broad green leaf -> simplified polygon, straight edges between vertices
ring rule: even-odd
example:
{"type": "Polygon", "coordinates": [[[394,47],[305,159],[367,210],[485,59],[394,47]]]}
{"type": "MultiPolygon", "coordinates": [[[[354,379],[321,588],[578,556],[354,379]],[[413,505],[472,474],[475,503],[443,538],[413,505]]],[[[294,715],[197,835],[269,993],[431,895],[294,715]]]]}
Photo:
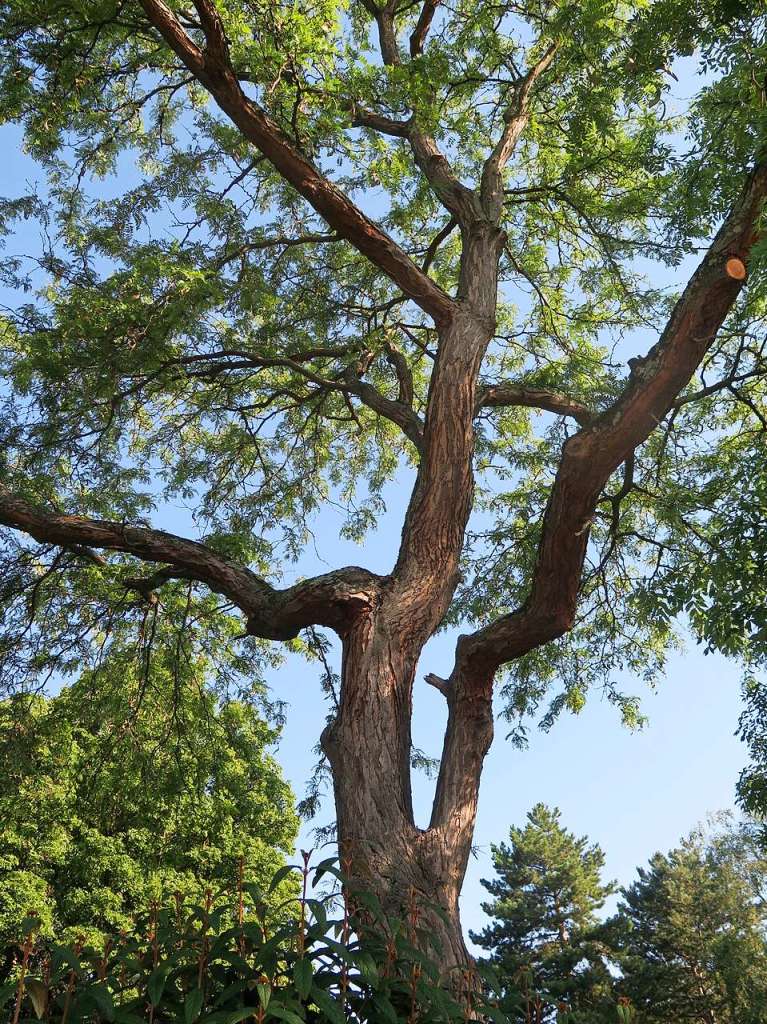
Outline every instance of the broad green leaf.
{"type": "Polygon", "coordinates": [[[199,1016],[203,1000],[203,991],[199,988],[195,988],[186,994],[184,1002],[184,1020],[185,1024],[192,1024],[199,1016]]]}

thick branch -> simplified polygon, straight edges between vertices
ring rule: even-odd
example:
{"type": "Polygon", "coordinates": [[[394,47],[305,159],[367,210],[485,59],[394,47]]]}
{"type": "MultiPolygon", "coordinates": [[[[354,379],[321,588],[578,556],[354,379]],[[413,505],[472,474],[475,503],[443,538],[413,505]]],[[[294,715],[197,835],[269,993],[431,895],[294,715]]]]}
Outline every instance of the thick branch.
{"type": "Polygon", "coordinates": [[[346,239],[400,288],[439,324],[446,324],[452,319],[455,308],[453,300],[416,266],[392,238],[362,212],[346,195],[319,172],[260,106],[246,96],[230,64],[224,33],[214,4],[201,0],[196,5],[207,40],[207,49],[201,50],[187,34],[170,8],[161,0],[140,0],[148,19],[180,59],[211,94],[221,109],[282,175],[342,237],[346,239]]]}
{"type": "MultiPolygon", "coordinates": [[[[165,567],[152,577],[154,586],[174,576],[198,581],[232,601],[248,618],[248,633],[268,639],[285,640],[293,638],[307,625],[325,625],[342,634],[360,614],[366,614],[376,601],[380,583],[377,577],[363,569],[351,567],[311,579],[284,590],[276,590],[246,567],[236,565],[203,544],[159,530],[51,512],[15,495],[0,483],[0,525],[21,531],[41,543],[124,552],[151,563],[160,563],[165,567]]],[[[125,581],[129,587],[134,581],[125,581]]]]}
{"type": "Polygon", "coordinates": [[[498,223],[503,205],[503,170],[529,120],[531,93],[536,82],[552,63],[557,49],[556,44],[552,44],[527,74],[513,86],[512,101],[504,113],[504,129],[483,168],[480,191],[483,208],[493,223],[498,223]]]}
{"type": "Polygon", "coordinates": [[[410,37],[409,43],[410,55],[414,58],[420,55],[423,51],[424,45],[430,29],[434,15],[439,4],[440,0],[425,0],[422,8],[415,28],[410,37]]]}
{"type": "Polygon", "coordinates": [[[443,205],[461,225],[467,226],[484,219],[481,205],[477,194],[461,182],[432,136],[412,125],[408,136],[416,163],[427,179],[437,197],[443,205]]]}
{"type": "Polygon", "coordinates": [[[757,165],[706,255],[683,292],[657,344],[634,367],[625,390],[613,406],[566,442],[547,508],[529,599],[523,608],[459,640],[455,672],[459,678],[476,678],[480,686],[502,664],[562,635],[572,626],[591,521],[599,498],[610,476],[641,445],[674,405],[677,397],[692,377],[740,293],[743,282],[728,275],[726,262],[734,257],[747,265],[767,191],[767,162],[757,165]]]}
{"type": "Polygon", "coordinates": [[[588,407],[563,393],[547,389],[529,388],[506,383],[486,386],[479,390],[476,405],[477,413],[483,408],[491,407],[520,406],[539,409],[575,419],[582,426],[586,426],[594,420],[595,415],[588,407]]]}

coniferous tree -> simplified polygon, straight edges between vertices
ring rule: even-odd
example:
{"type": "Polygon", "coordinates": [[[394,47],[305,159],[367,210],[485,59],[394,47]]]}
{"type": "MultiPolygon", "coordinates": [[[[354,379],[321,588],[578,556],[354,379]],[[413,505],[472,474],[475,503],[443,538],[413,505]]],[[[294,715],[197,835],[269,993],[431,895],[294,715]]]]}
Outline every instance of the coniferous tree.
{"type": "Polygon", "coordinates": [[[604,1021],[611,1005],[612,980],[604,949],[595,932],[596,916],[615,887],[600,880],[605,856],[598,845],[589,845],[587,837],[577,837],[560,824],[560,811],[539,803],[529,812],[526,827],[511,827],[508,842],[491,846],[496,878],[481,881],[494,900],[483,904],[483,910],[495,920],[480,933],[470,935],[475,943],[491,952],[490,960],[508,994],[507,1011],[525,1021],[529,1012],[528,1002],[540,997],[544,1005],[542,1020],[555,1020],[558,1006],[568,1007],[574,1022],[604,1021]]]}
{"type": "Polygon", "coordinates": [[[655,853],[647,868],[639,868],[639,879],[624,890],[619,913],[605,928],[612,933],[624,976],[618,987],[632,1000],[642,1024],[759,1024],[767,1019],[767,948],[765,944],[767,909],[762,894],[767,877],[767,865],[749,827],[729,827],[720,834],[708,839],[698,830],[668,854],[655,853]]]}

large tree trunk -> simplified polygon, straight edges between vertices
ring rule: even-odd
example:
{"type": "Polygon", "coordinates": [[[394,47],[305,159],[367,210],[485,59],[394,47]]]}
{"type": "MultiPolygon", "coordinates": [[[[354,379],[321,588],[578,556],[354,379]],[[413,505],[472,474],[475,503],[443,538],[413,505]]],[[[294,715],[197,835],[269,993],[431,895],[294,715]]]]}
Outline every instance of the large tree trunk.
{"type": "Polygon", "coordinates": [[[410,771],[413,679],[422,648],[443,620],[457,586],[460,556],[473,496],[474,415],[478,369],[494,328],[498,255],[502,238],[496,230],[485,226],[466,236],[462,264],[462,298],[466,305],[440,333],[439,352],[432,375],[419,470],[407,513],[397,563],[373,601],[344,632],[339,712],[321,739],[333,773],[340,853],[356,882],[377,896],[388,915],[400,916],[415,899],[425,934],[446,975],[470,969],[472,962],[463,938],[458,901],[471,848],[482,764],[492,738],[492,672],[476,671],[471,679],[455,672],[449,684],[437,681],[448,703],[448,721],[429,828],[417,828],[413,814],[410,771]]]}
{"type": "Polygon", "coordinates": [[[354,884],[377,896],[387,916],[402,918],[416,905],[424,948],[438,960],[447,978],[454,975],[456,982],[472,964],[462,933],[458,901],[470,851],[475,819],[481,764],[491,742],[493,727],[489,687],[486,700],[471,702],[473,716],[469,725],[450,699],[445,747],[432,820],[427,830],[416,827],[413,814],[410,773],[412,690],[418,651],[413,650],[412,636],[389,605],[385,614],[380,608],[355,626],[344,638],[340,708],[337,716],[323,733],[322,744],[333,772],[340,857],[354,884]],[[470,743],[464,746],[460,764],[447,771],[454,758],[445,756],[462,734],[459,723],[472,731],[470,743]]]}

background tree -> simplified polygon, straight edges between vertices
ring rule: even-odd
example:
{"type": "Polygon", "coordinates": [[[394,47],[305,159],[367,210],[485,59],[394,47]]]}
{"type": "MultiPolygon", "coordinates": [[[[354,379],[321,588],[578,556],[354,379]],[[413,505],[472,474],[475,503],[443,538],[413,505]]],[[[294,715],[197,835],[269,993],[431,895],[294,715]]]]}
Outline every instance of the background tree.
{"type": "MultiPolygon", "coordinates": [[[[38,194],[14,196],[1,206],[5,225],[20,216],[40,223],[40,252],[4,261],[4,281],[20,294],[3,320],[0,521],[3,526],[1,667],[15,687],[94,659],[116,630],[140,635],[150,610],[180,579],[190,584],[185,622],[203,649],[223,631],[250,675],[264,662],[266,641],[290,642],[324,658],[326,627],[341,638],[340,686],[325,672],[334,713],[321,741],[333,775],[339,838],[349,868],[395,910],[413,889],[448,912],[431,923],[447,968],[468,961],[458,918],[458,896],[471,846],[481,768],[493,732],[492,695],[498,681],[509,717],[535,708],[559,679],[544,719],[582,703],[589,683],[602,682],[630,721],[637,709],[609,684],[618,665],[656,674],[686,599],[674,589],[675,568],[714,510],[726,508],[762,440],[764,280],[760,219],[765,195],[764,10],[762,4],[540,0],[292,2],[121,0],[8,0],[0,6],[1,118],[21,124],[27,148],[48,175],[38,194]],[[283,572],[300,555],[320,505],[345,508],[341,532],[361,539],[383,512],[382,487],[397,474],[413,482],[399,552],[385,576],[351,565],[283,587],[283,572]],[[447,725],[431,820],[416,827],[410,789],[412,691],[423,644],[446,624],[463,628],[449,678],[427,677],[447,698],[447,725]],[[663,102],[674,59],[697,49],[707,81],[680,124],[663,102]],[[657,289],[640,272],[700,252],[698,267],[678,296],[657,289]],[[157,528],[168,505],[192,506],[187,539],[157,528]]],[[[705,614],[710,596],[700,592],[688,612],[705,614]]]]}
{"type": "Polygon", "coordinates": [[[767,1009],[767,905],[764,899],[767,876],[767,863],[750,827],[730,827],[710,838],[697,831],[669,854],[655,854],[647,868],[639,868],[639,879],[624,890],[618,915],[607,925],[620,956],[624,976],[618,987],[632,999],[641,1020],[653,1024],[668,1024],[673,1021],[707,1024],[749,1024],[764,1020],[767,1009]]]}
{"type": "Polygon", "coordinates": [[[507,1009],[514,1019],[527,1020],[525,1003],[520,1004],[518,993],[526,988],[542,997],[547,1006],[543,1020],[556,1020],[558,1004],[565,1003],[579,1022],[604,1021],[615,1017],[611,972],[602,947],[594,933],[598,915],[615,886],[601,883],[604,855],[598,845],[589,845],[587,837],[577,837],[560,825],[560,811],[538,803],[529,813],[525,827],[510,827],[508,843],[490,847],[497,878],[481,882],[494,899],[481,907],[494,921],[479,933],[470,935],[473,941],[490,952],[490,961],[509,996],[507,1009]]]}
{"type": "MultiPolygon", "coordinates": [[[[214,691],[200,687],[199,666],[188,666],[183,676],[169,654],[155,658],[149,674],[136,674],[132,652],[115,650],[100,668],[87,673],[51,700],[38,695],[18,695],[0,702],[0,947],[20,942],[21,922],[31,910],[40,916],[42,934],[60,942],[81,935],[100,948],[100,934],[133,930],[135,917],[147,915],[153,902],[173,906],[177,894],[186,902],[203,902],[206,888],[218,899],[222,889],[237,892],[240,857],[244,880],[262,884],[265,894],[275,871],[292,851],[298,827],[292,794],[270,752],[279,732],[263,720],[252,702],[219,701],[214,691]]],[[[285,887],[268,900],[285,898],[285,887]]]]}

